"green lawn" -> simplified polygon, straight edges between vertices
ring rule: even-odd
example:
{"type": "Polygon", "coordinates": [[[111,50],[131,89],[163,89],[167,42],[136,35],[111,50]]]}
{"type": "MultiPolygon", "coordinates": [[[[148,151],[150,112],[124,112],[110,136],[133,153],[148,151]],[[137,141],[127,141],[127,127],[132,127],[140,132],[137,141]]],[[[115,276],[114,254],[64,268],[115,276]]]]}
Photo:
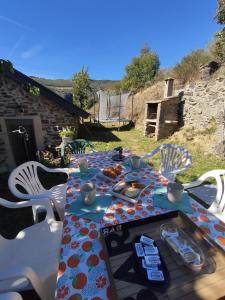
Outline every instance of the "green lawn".
{"type": "MultiPolygon", "coordinates": [[[[157,142],[152,138],[151,139],[143,136],[143,131],[136,129],[121,130],[121,131],[114,130],[96,129],[92,128],[89,132],[89,138],[95,146],[96,150],[111,150],[116,147],[119,146],[130,149],[133,153],[141,155],[150,151],[154,149],[158,146],[163,143],[176,143],[184,147],[189,150],[192,155],[193,161],[191,166],[188,170],[177,176],[177,181],[184,183],[192,181],[198,178],[199,176],[207,171],[214,169],[225,169],[225,160],[223,160],[216,158],[212,155],[205,155],[198,144],[194,148],[189,142],[184,139],[180,140],[176,135],[167,139],[161,140],[157,142]]],[[[156,169],[158,168],[160,159],[158,154],[151,159],[156,169]]]]}

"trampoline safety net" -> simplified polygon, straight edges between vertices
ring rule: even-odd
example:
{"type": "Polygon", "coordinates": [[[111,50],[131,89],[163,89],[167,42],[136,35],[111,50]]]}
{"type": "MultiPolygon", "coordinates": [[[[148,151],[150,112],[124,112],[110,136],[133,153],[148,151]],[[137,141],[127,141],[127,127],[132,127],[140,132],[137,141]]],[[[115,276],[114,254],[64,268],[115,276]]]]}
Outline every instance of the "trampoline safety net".
{"type": "Polygon", "coordinates": [[[100,122],[109,121],[114,121],[125,120],[125,109],[127,98],[128,100],[129,93],[127,93],[116,95],[110,95],[106,92],[101,90],[97,92],[99,100],[99,120],[100,122]]]}

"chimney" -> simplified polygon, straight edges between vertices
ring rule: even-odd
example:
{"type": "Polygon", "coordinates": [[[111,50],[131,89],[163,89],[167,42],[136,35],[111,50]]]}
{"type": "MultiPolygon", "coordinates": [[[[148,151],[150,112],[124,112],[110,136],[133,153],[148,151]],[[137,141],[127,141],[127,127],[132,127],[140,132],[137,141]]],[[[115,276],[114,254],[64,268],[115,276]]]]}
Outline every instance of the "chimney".
{"type": "Polygon", "coordinates": [[[172,78],[167,78],[165,81],[164,97],[165,98],[169,97],[173,95],[173,87],[174,79],[172,78]]]}

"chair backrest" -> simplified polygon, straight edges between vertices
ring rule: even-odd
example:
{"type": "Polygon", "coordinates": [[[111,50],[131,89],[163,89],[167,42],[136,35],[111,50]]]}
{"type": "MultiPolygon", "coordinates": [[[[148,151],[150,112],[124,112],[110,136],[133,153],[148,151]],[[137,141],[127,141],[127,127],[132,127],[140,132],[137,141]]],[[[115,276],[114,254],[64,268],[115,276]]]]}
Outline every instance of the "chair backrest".
{"type": "Polygon", "coordinates": [[[87,144],[85,140],[77,141],[76,140],[74,141],[69,143],[68,146],[72,151],[73,154],[78,154],[85,153],[86,148],[87,144]]]}
{"type": "Polygon", "coordinates": [[[44,169],[44,167],[41,163],[34,161],[30,161],[22,164],[12,171],[9,178],[8,183],[10,191],[17,197],[23,199],[31,199],[30,195],[36,195],[47,190],[43,187],[38,177],[37,168],[39,167],[43,169],[44,169]],[[18,190],[17,186],[19,186],[23,188],[27,193],[27,194],[23,193],[18,190]]]}
{"type": "Polygon", "coordinates": [[[158,151],[160,151],[161,159],[160,166],[160,170],[161,174],[168,178],[170,181],[174,181],[177,174],[187,169],[191,165],[192,161],[192,157],[190,153],[185,149],[178,145],[174,144],[162,144],[162,145],[158,147],[158,151]]]}

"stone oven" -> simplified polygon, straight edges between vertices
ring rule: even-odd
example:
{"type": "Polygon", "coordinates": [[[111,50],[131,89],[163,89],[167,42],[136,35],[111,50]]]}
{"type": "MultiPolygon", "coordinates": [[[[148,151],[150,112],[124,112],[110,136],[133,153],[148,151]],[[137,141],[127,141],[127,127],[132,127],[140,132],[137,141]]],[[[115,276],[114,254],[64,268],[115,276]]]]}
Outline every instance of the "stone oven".
{"type": "Polygon", "coordinates": [[[178,128],[178,116],[180,97],[178,96],[172,96],[173,92],[173,80],[174,79],[170,78],[165,81],[165,88],[164,99],[158,100],[150,100],[146,102],[145,110],[144,131],[145,136],[153,137],[157,140],[168,137],[175,132],[178,128]]]}

